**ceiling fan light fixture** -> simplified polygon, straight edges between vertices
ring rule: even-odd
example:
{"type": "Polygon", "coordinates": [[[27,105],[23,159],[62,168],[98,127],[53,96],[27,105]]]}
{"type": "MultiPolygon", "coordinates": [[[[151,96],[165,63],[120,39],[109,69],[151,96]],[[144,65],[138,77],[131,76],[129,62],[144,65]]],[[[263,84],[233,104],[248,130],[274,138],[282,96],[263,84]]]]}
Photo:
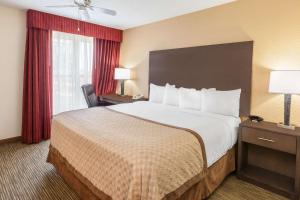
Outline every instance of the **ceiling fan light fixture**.
{"type": "Polygon", "coordinates": [[[84,6],[85,7],[90,6],[91,2],[91,0],[74,0],[74,3],[79,6],[84,6]]]}

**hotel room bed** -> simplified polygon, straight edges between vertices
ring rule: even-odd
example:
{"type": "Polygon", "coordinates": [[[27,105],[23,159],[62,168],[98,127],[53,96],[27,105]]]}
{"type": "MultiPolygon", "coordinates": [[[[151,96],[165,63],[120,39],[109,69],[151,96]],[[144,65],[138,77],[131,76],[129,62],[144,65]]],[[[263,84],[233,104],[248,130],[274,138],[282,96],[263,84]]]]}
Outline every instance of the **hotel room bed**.
{"type": "MultiPolygon", "coordinates": [[[[232,117],[181,109],[177,107],[147,102],[135,102],[137,103],[116,105],[106,108],[97,108],[67,112],[56,116],[53,120],[51,144],[48,161],[57,167],[58,171],[65,179],[71,175],[65,175],[66,171],[74,176],[67,181],[71,186],[75,183],[84,185],[94,199],[153,199],[197,199],[207,197],[235,167],[234,150],[232,149],[236,141],[239,119],[232,117]],[[190,190],[201,186],[201,190],[190,190]]],[[[86,200],[86,194],[81,195],[82,185],[80,190],[73,188],[86,200]]]]}
{"type": "MultiPolygon", "coordinates": [[[[138,102],[131,104],[118,105],[107,108],[95,108],[69,112],[58,115],[53,118],[51,142],[48,161],[54,165],[59,173],[65,180],[79,195],[83,199],[129,199],[155,200],[160,199],[196,200],[208,197],[221,183],[228,174],[235,170],[235,150],[234,146],[237,136],[238,118],[181,109],[175,107],[145,102],[138,102]]],[[[193,88],[216,88],[220,90],[230,90],[241,88],[240,105],[240,116],[246,116],[250,114],[253,41],[243,42],[195,47],[150,52],[149,63],[149,83],[160,85],[171,83],[178,87],[193,88]]]]}

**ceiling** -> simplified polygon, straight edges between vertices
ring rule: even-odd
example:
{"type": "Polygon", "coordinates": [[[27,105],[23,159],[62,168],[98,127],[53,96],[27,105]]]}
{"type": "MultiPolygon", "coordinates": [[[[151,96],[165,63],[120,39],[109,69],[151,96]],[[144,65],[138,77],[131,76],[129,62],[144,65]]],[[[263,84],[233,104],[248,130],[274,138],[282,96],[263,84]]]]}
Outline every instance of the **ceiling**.
{"type": "MultiPolygon", "coordinates": [[[[117,11],[117,16],[111,16],[95,12],[90,13],[91,17],[90,22],[120,29],[126,29],[173,17],[197,11],[231,2],[235,0],[92,0],[92,4],[96,6],[112,9],[117,11]]],[[[78,13],[77,8],[47,8],[48,5],[58,5],[73,4],[73,0],[0,0],[0,4],[15,7],[21,9],[33,9],[67,17],[78,19],[78,13]]]]}

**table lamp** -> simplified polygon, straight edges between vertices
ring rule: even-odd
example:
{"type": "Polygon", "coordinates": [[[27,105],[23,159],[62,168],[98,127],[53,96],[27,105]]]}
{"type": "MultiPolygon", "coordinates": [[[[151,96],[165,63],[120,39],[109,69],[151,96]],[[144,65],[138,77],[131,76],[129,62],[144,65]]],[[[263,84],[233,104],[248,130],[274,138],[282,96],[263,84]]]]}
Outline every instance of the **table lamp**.
{"type": "Polygon", "coordinates": [[[121,82],[121,94],[119,95],[124,96],[124,84],[125,80],[126,80],[130,79],[131,75],[130,77],[130,70],[126,68],[115,68],[115,72],[114,79],[116,80],[120,80],[121,82]]]}
{"type": "Polygon", "coordinates": [[[269,88],[269,92],[272,93],[277,93],[284,94],[284,123],[280,123],[277,125],[283,128],[286,128],[294,130],[295,126],[291,125],[290,122],[290,116],[291,100],[292,94],[300,94],[300,70],[291,71],[287,71],[281,70],[279,71],[271,71],[270,77],[269,88]]]}

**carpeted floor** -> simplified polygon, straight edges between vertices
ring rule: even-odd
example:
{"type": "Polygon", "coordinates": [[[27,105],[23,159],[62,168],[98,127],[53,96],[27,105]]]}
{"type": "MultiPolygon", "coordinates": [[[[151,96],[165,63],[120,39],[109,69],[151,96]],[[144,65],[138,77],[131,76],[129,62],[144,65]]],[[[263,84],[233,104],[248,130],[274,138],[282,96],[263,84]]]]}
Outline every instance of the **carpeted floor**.
{"type": "MultiPolygon", "coordinates": [[[[0,145],[0,200],[71,200],[75,200],[79,199],[75,193],[65,184],[63,180],[56,172],[51,164],[46,163],[46,159],[48,151],[49,142],[44,142],[34,145],[26,145],[19,143],[13,143],[0,145]]],[[[276,200],[286,200],[282,197],[237,179],[234,175],[230,175],[221,186],[208,200],[265,200],[269,199],[276,200]]]]}

